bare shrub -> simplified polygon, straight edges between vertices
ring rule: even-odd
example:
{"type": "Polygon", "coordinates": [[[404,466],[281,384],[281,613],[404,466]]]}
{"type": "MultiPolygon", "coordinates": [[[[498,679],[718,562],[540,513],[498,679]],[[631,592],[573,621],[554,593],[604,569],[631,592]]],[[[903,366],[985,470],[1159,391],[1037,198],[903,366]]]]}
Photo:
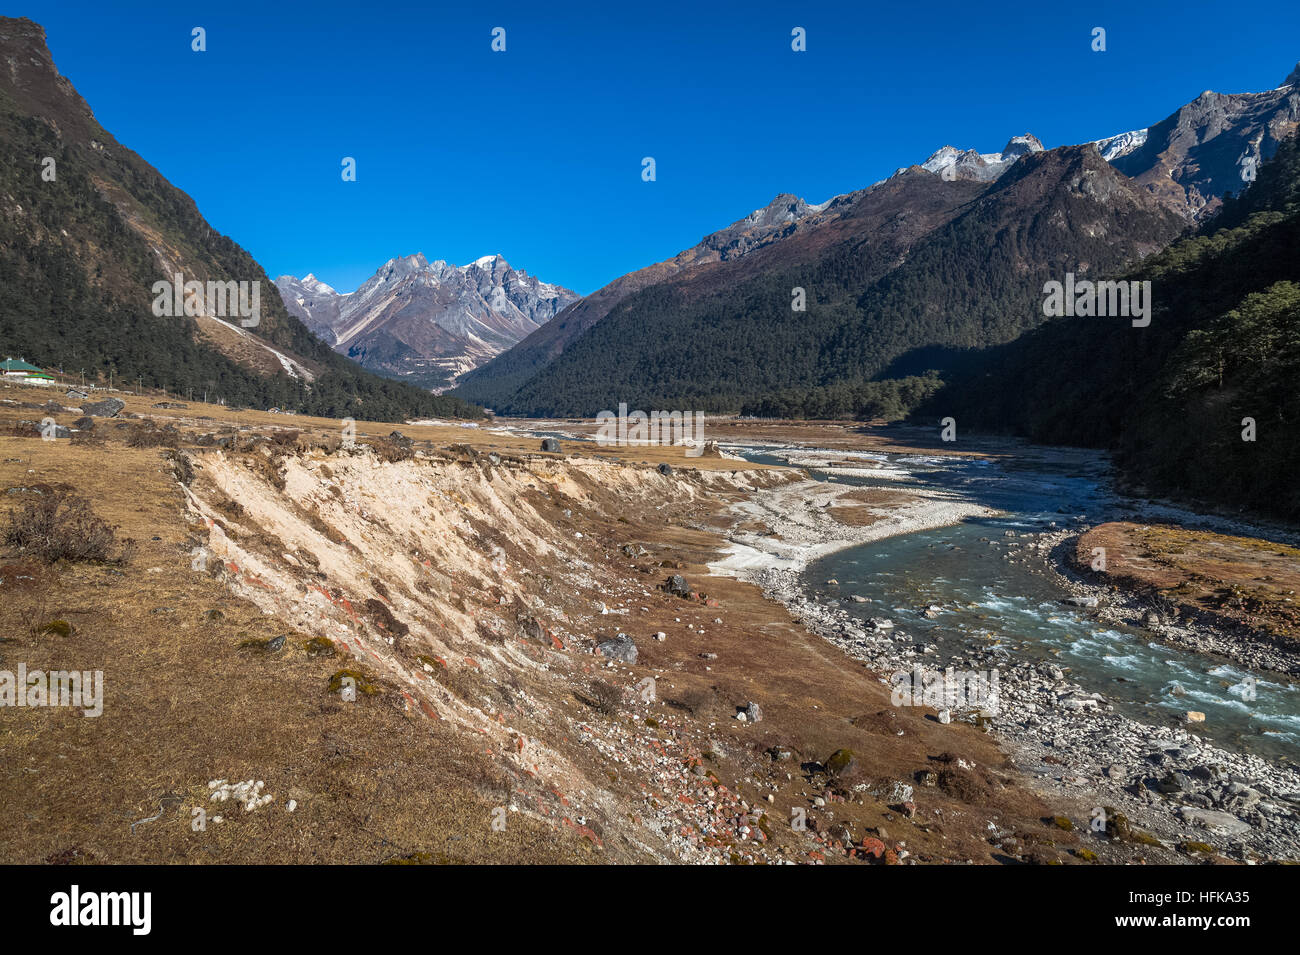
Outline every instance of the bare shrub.
{"type": "Polygon", "coordinates": [[[4,533],[4,543],[21,554],[52,563],[60,560],[127,563],[134,550],[134,540],[116,541],[115,528],[95,514],[88,500],[64,485],[51,487],[42,492],[38,500],[28,502],[10,514],[8,525],[4,533]]]}
{"type": "Polygon", "coordinates": [[[616,715],[621,710],[623,699],[623,694],[621,689],[606,680],[593,680],[588,689],[587,696],[587,702],[600,713],[609,716],[616,715]]]}
{"type": "Polygon", "coordinates": [[[410,459],[414,456],[414,451],[409,443],[404,443],[385,438],[375,438],[368,442],[378,456],[387,463],[394,463],[410,459]]]}
{"type": "Polygon", "coordinates": [[[14,437],[35,438],[41,438],[41,433],[40,428],[34,421],[17,421],[10,427],[10,432],[14,437]]]}
{"type": "Polygon", "coordinates": [[[175,448],[179,446],[180,436],[176,429],[164,428],[160,429],[152,419],[143,419],[132,424],[127,434],[126,441],[127,446],[135,448],[143,448],[160,447],[175,448]]]}
{"type": "Polygon", "coordinates": [[[688,713],[693,716],[698,716],[714,702],[715,694],[707,690],[701,689],[688,689],[678,693],[676,697],[664,699],[665,705],[688,713]]]}

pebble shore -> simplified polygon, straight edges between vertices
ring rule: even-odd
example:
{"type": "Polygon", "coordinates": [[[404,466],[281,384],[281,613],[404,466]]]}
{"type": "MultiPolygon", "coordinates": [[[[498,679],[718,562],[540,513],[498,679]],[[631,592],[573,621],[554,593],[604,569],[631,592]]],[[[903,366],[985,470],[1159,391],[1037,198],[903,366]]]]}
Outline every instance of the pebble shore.
{"type": "MultiPolygon", "coordinates": [[[[935,718],[980,722],[996,735],[1015,766],[1051,801],[1056,801],[1082,830],[1118,812],[1168,846],[1204,842],[1229,858],[1250,862],[1300,858],[1300,772],[1251,754],[1231,752],[1207,742],[1184,727],[1141,724],[1121,713],[1100,694],[1087,692],[1056,665],[1020,658],[1005,646],[970,642],[963,653],[945,658],[937,646],[920,642],[884,617],[863,621],[841,607],[828,605],[805,589],[801,573],[810,562],[829,553],[877,539],[955,523],[986,510],[934,491],[899,509],[894,516],[866,527],[845,527],[826,514],[829,505],[852,488],[810,480],[758,493],[732,511],[739,524],[768,521],[780,534],[735,533],[730,553],[712,569],[751,580],[811,630],[870,666],[883,680],[919,665],[928,670],[998,671],[998,704],[983,710],[940,712],[935,718]]],[[[1023,536],[1017,558],[1041,562],[1043,572],[1059,575],[1077,597],[1098,597],[1098,612],[1129,625],[1146,611],[1133,597],[1116,601],[1108,590],[1070,577],[1059,558],[1072,532],[1051,530],[1023,536]]],[[[1166,629],[1160,635],[1190,649],[1226,653],[1245,664],[1288,672],[1291,662],[1271,655],[1269,647],[1246,647],[1239,636],[1190,625],[1166,629]]]]}

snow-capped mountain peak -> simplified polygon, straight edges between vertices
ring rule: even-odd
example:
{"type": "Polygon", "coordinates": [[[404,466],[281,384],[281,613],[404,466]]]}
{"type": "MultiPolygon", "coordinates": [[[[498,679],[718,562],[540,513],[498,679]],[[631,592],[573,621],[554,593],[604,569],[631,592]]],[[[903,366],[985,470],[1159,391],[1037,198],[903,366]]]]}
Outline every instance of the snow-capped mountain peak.
{"type": "Polygon", "coordinates": [[[1094,142],[1103,159],[1109,162],[1128,154],[1144,145],[1148,137],[1148,129],[1129,131],[1094,142]]]}
{"type": "Polygon", "coordinates": [[[300,280],[286,275],[275,281],[287,308],[328,344],[374,371],[439,389],[448,387],[455,378],[521,340],[579,297],[576,293],[514,269],[501,254],[485,255],[462,267],[440,259],[430,263],[422,253],[391,258],[354,292],[341,294],[311,275],[300,280]]]}
{"type": "MultiPolygon", "coordinates": [[[[337,294],[335,289],[318,279],[313,273],[308,273],[301,281],[301,285],[305,288],[321,294],[337,294]]],[[[285,278],[293,278],[288,276],[285,278]]]]}
{"type": "MultiPolygon", "coordinates": [[[[999,178],[1011,164],[1028,153],[1043,151],[1044,147],[1039,139],[1031,134],[1023,134],[1011,138],[1001,152],[980,154],[974,149],[960,150],[950,145],[943,146],[920,164],[921,168],[947,179],[989,181],[999,178]]],[[[906,171],[901,168],[898,173],[906,171]]]]}

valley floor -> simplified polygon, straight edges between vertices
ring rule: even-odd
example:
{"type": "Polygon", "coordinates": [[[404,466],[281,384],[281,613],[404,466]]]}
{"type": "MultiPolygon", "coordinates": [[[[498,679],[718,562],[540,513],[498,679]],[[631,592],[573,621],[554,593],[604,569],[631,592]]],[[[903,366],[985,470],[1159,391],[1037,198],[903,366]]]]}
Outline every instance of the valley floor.
{"type": "MultiPolygon", "coordinates": [[[[858,494],[826,509],[830,485],[801,481],[797,472],[668,448],[602,449],[569,443],[560,454],[540,453],[536,437],[506,428],[359,423],[355,448],[343,445],[338,422],[212,408],[156,408],[154,398],[129,397],[121,420],[97,419],[91,439],[41,441],[18,423],[49,415],[70,426],[77,412],[39,408],[49,394],[6,388],[1,407],[0,509],[9,516],[66,482],[137,548],[127,564],[59,563],[47,571],[9,548],[0,567],[0,669],[103,671],[103,715],[50,707],[5,708],[0,717],[0,860],[7,862],[723,862],[868,863],[1156,861],[1199,858],[1198,851],[1150,844],[1137,823],[1105,841],[1086,834],[1086,803],[1043,786],[1008,739],[967,721],[939,722],[932,708],[893,706],[879,667],[761,575],[825,538],[828,519],[847,540],[962,519],[970,511],[948,500],[858,494]],[[275,799],[245,810],[220,783],[258,782],[275,799]],[[788,611],[738,574],[751,576],[792,608],[788,611]],[[663,589],[673,574],[687,582],[682,594],[663,589]],[[54,619],[71,627],[41,632],[54,619]]],[[[828,424],[854,443],[857,429],[828,424]]]]}

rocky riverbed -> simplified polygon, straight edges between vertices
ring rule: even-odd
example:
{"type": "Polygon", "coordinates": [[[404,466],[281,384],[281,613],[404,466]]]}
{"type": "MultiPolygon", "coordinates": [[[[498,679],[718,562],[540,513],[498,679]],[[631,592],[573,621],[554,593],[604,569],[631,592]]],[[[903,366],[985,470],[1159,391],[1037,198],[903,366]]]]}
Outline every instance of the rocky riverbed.
{"type": "MultiPolygon", "coordinates": [[[[753,581],[810,629],[870,666],[883,679],[915,667],[997,673],[998,697],[983,707],[943,707],[933,718],[977,722],[995,734],[1014,764],[1081,829],[1114,825],[1118,813],[1127,827],[1140,827],[1165,846],[1204,846],[1241,862],[1300,858],[1300,773],[1287,766],[1210,744],[1184,726],[1148,725],[1122,714],[1101,694],[1084,690],[1061,666],[1023,658],[1005,644],[979,640],[966,641],[963,652],[946,654],[883,617],[865,620],[807,590],[801,572],[812,559],[865,541],[958,522],[979,508],[942,492],[924,493],[891,518],[866,528],[846,528],[828,515],[832,505],[851,489],[818,482],[804,482],[757,494],[734,512],[739,525],[751,526],[757,514],[781,530],[779,536],[751,531],[733,534],[733,553],[713,567],[753,581]]],[[[1196,624],[1168,625],[1155,622],[1164,637],[1191,649],[1224,653],[1247,664],[1288,671],[1262,647],[1247,647],[1239,637],[1196,624]]],[[[1068,588],[1083,606],[1097,599],[1096,612],[1118,622],[1140,622],[1149,610],[1132,597],[1117,596],[1078,579],[1068,579],[1068,588]]],[[[1045,573],[1065,575],[1058,559],[1069,532],[1049,528],[1044,534],[1023,534],[1009,559],[1039,561],[1045,573]]]]}

